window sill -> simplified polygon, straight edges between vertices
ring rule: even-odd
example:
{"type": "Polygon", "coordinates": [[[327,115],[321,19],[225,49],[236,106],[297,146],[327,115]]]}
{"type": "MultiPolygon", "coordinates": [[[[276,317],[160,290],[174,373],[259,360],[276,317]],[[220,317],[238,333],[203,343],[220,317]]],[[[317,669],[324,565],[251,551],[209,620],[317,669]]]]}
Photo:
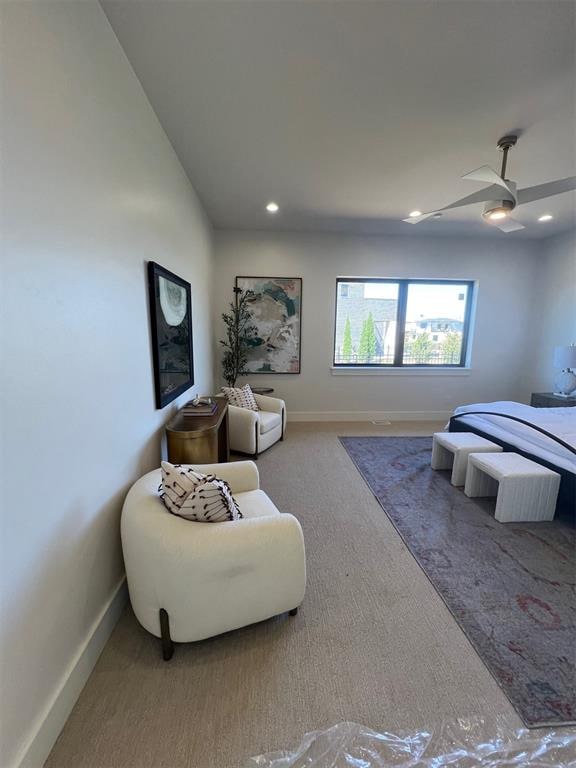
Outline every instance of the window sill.
{"type": "Polygon", "coordinates": [[[438,366],[433,368],[405,367],[372,368],[366,367],[356,367],[344,368],[331,366],[331,374],[335,376],[443,376],[447,377],[456,376],[469,376],[471,372],[471,367],[459,367],[455,368],[438,366]]]}

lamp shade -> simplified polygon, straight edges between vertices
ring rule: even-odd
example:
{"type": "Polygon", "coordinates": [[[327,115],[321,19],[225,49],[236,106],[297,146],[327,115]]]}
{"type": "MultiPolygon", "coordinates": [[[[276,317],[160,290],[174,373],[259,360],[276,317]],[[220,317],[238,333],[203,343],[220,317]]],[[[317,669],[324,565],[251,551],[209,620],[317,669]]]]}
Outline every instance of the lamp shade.
{"type": "Polygon", "coordinates": [[[556,346],[554,352],[554,367],[563,369],[576,367],[576,345],[571,345],[569,346],[556,346]]]}

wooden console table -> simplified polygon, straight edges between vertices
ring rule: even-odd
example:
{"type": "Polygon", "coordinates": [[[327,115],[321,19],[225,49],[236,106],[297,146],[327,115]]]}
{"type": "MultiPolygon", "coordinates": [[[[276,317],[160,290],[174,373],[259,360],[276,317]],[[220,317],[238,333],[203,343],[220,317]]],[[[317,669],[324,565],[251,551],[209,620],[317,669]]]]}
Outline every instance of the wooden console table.
{"type": "Polygon", "coordinates": [[[187,403],[168,424],[166,428],[168,451],[168,460],[172,463],[195,464],[229,462],[228,413],[228,406],[225,398],[216,398],[217,410],[212,416],[202,416],[194,415],[192,403],[187,403]]]}

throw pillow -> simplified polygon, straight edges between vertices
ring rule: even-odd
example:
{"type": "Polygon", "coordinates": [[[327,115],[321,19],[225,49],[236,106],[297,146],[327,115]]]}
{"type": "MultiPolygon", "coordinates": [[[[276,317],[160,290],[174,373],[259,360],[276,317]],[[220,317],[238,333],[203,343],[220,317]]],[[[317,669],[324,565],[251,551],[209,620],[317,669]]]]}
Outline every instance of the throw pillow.
{"type": "Polygon", "coordinates": [[[230,405],[248,409],[258,412],[259,408],[249,384],[247,384],[241,388],[235,388],[223,387],[222,389],[230,405]]]}
{"type": "Polygon", "coordinates": [[[189,467],[181,465],[174,465],[168,462],[162,462],[161,466],[162,474],[162,482],[159,488],[160,495],[164,504],[170,512],[190,520],[198,522],[219,522],[237,520],[243,517],[227,483],[213,475],[206,475],[198,472],[189,467]]]}

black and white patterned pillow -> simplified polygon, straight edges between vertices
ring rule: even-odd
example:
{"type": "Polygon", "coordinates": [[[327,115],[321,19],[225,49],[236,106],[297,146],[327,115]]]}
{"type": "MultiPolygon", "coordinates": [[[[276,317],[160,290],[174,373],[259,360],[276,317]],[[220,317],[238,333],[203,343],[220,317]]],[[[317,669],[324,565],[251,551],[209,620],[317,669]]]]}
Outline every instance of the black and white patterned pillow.
{"type": "Polygon", "coordinates": [[[259,408],[249,384],[247,384],[240,388],[221,387],[222,389],[230,405],[231,405],[255,411],[259,411],[259,408]]]}
{"type": "Polygon", "coordinates": [[[198,472],[187,466],[162,462],[161,466],[162,474],[162,482],[158,490],[163,502],[169,511],[186,519],[199,522],[220,522],[237,520],[243,517],[227,483],[213,475],[206,475],[198,472]]]}

